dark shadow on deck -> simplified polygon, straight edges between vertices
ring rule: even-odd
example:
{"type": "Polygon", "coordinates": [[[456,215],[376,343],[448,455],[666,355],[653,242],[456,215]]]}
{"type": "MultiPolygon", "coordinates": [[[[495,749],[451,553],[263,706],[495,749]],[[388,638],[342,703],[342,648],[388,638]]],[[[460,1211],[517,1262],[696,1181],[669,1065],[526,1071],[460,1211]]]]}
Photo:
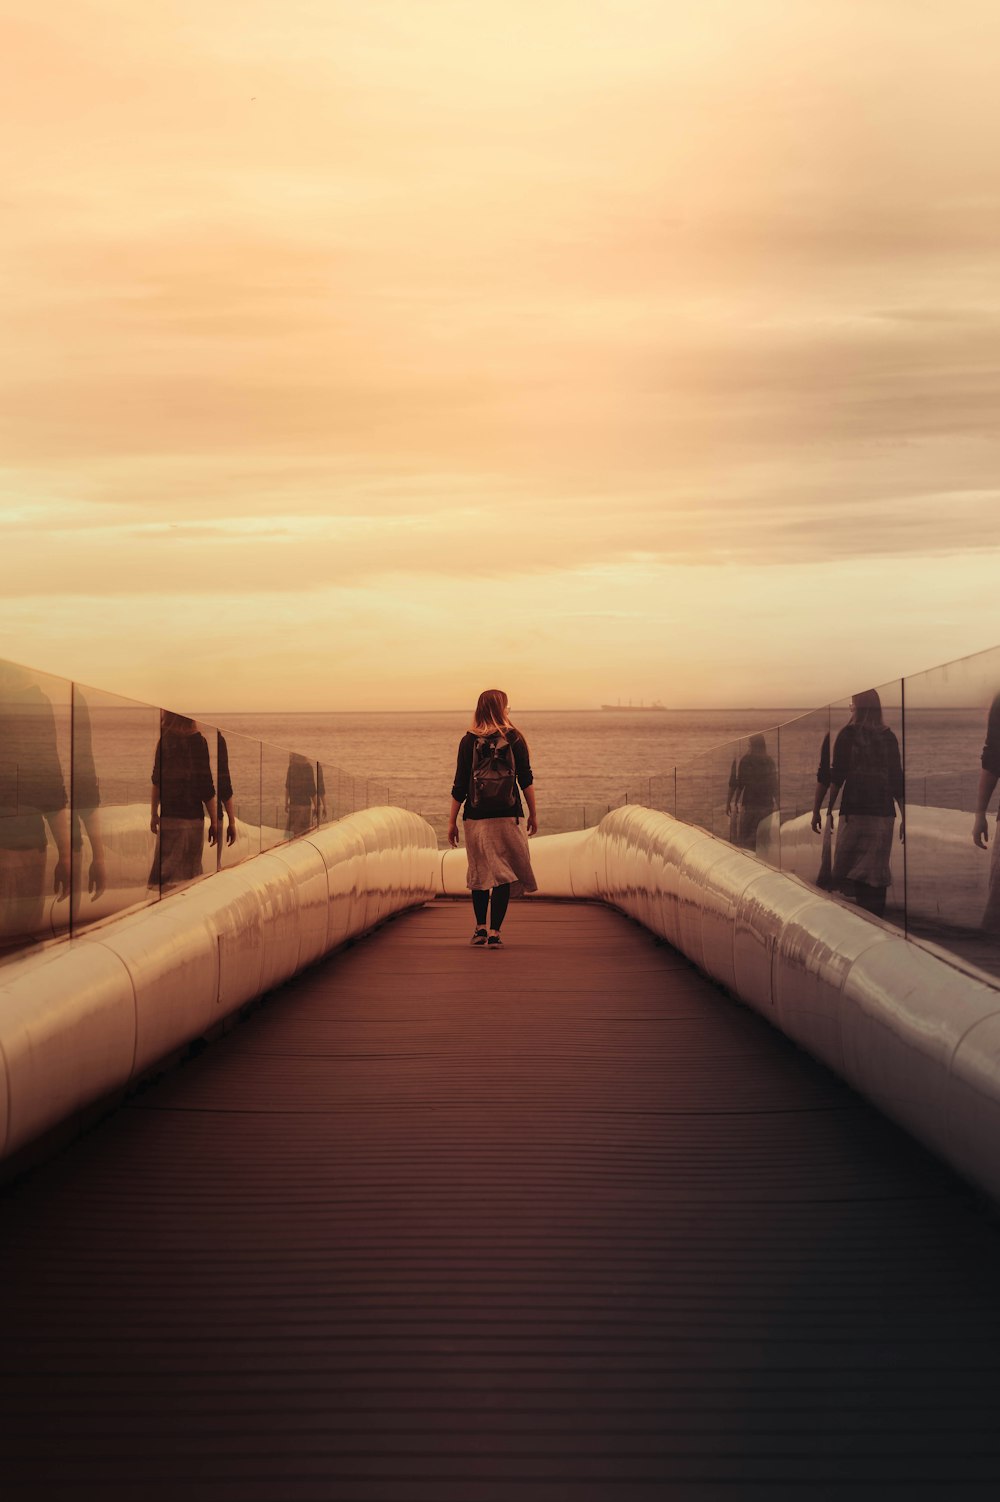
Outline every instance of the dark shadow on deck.
{"type": "Polygon", "coordinates": [[[246,1023],[4,1196],[2,1246],[3,1430],[0,1488],[6,1500],[70,1498],[197,1502],[610,1502],[665,1498],[992,1497],[1000,1492],[1000,1236],[959,1182],[832,1077],[632,923],[600,906],[529,902],[512,906],[505,952],[470,951],[467,905],[440,901],[402,919],[287,986],[246,1023]]]}

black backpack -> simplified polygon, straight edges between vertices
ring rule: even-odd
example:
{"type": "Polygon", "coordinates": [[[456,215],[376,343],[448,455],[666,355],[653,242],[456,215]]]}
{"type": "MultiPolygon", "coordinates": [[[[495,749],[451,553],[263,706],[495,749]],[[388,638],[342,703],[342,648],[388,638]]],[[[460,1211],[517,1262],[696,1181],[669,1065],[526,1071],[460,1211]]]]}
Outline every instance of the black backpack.
{"type": "Polygon", "coordinates": [[[494,734],[476,738],[473,754],[468,803],[469,808],[479,813],[513,815],[518,807],[518,800],[515,763],[512,744],[507,740],[494,734]]]}
{"type": "Polygon", "coordinates": [[[876,730],[855,731],[850,749],[847,779],[851,805],[859,811],[880,812],[893,809],[889,763],[890,738],[886,728],[876,730]]]}

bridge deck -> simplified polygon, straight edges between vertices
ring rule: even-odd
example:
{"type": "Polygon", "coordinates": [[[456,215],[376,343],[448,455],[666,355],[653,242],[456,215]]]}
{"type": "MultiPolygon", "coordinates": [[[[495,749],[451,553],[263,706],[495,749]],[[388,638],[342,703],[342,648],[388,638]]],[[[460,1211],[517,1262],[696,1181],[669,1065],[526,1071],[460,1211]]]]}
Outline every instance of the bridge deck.
{"type": "Polygon", "coordinates": [[[64,1155],[5,1192],[0,1267],[4,1497],[259,1502],[595,1502],[661,1498],[996,1497],[999,1483],[1000,1235],[958,1182],[819,1067],[627,920],[598,906],[530,902],[512,906],[503,953],[469,950],[467,905],[441,901],[404,917],[283,989],[241,1027],[139,1097],[64,1155]]]}

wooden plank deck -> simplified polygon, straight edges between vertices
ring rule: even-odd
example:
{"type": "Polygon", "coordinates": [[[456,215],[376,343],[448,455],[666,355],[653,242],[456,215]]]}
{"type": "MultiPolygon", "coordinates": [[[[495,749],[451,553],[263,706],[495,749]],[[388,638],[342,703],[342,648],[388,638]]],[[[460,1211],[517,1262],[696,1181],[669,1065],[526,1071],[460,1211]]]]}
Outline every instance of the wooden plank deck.
{"type": "Polygon", "coordinates": [[[512,905],[502,953],[468,949],[469,906],[443,900],[405,916],[284,988],[239,1028],[130,1103],[83,1141],[5,1192],[0,1213],[1,1493],[5,1500],[98,1499],[195,1502],[630,1502],[634,1499],[995,1498],[1000,1494],[1000,1233],[961,1184],[822,1069],[629,921],[597,905],[532,902],[512,905]]]}

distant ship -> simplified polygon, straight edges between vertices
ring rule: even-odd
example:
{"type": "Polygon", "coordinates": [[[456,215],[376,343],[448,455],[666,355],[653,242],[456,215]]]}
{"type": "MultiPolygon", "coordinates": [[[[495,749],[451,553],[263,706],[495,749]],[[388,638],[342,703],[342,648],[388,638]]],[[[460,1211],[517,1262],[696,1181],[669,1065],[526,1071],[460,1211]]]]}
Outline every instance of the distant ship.
{"type": "Polygon", "coordinates": [[[668,712],[667,706],[656,700],[648,705],[641,701],[638,705],[632,704],[630,700],[628,704],[617,703],[600,705],[602,710],[629,712],[636,711],[668,712]]]}

